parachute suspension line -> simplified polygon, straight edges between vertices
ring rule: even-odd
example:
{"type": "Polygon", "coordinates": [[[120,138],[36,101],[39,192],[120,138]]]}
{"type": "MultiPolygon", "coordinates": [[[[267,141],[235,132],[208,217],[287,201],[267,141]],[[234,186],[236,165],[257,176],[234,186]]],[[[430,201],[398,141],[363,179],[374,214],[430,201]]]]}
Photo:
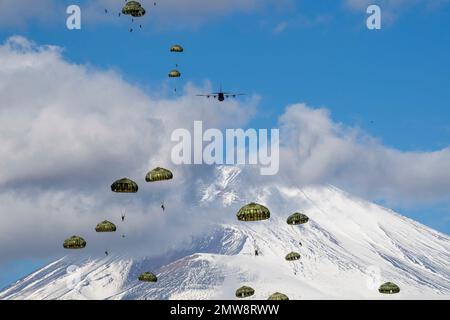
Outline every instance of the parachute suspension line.
{"type": "MultiPolygon", "coordinates": [[[[173,173],[169,170],[164,168],[158,167],[156,167],[148,172],[145,177],[145,181],[151,183],[156,183],[173,179],[173,173]]],[[[166,206],[165,205],[164,198],[161,202],[160,208],[161,208],[164,213],[166,206]]],[[[171,74],[172,73],[169,73],[169,78],[171,74]]]]}
{"type": "MultiPolygon", "coordinates": [[[[171,46],[170,51],[173,55],[173,62],[175,66],[176,69],[172,70],[169,74],[169,77],[175,77],[177,78],[181,76],[181,74],[178,70],[179,64],[179,54],[183,52],[184,50],[182,46],[178,44],[176,44],[171,46]]],[[[178,81],[176,78],[174,81],[174,93],[177,93],[178,81]]]]}
{"type": "MultiPolygon", "coordinates": [[[[124,220],[122,221],[124,221],[126,217],[127,210],[127,208],[129,212],[129,208],[131,205],[132,201],[131,197],[126,197],[129,198],[125,200],[122,206],[121,210],[122,216],[124,220]]],[[[129,195],[124,195],[127,196],[129,195]]]]}
{"type": "MultiPolygon", "coordinates": [[[[133,32],[134,28],[134,22],[135,18],[141,17],[145,15],[146,11],[144,7],[137,1],[129,1],[125,0],[125,4],[122,8],[121,12],[118,13],[119,18],[122,14],[126,16],[130,16],[131,20],[131,25],[129,29],[129,32],[133,32]]],[[[142,25],[139,25],[139,28],[142,28],[142,25]]]]}
{"type": "Polygon", "coordinates": [[[259,248],[257,244],[256,239],[253,239],[253,244],[255,258],[257,256],[259,256],[259,248]]]}
{"type": "Polygon", "coordinates": [[[294,275],[298,275],[297,274],[299,270],[299,268],[297,268],[297,262],[294,262],[292,267],[294,274],[294,275]]]}

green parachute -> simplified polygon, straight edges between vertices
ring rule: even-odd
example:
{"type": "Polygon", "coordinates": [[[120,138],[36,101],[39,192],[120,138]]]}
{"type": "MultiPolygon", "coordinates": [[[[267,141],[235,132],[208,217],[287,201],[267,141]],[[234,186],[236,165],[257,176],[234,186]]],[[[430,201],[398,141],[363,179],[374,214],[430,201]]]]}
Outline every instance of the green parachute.
{"type": "MultiPolygon", "coordinates": [[[[179,57],[177,54],[177,59],[175,65],[176,69],[171,70],[168,75],[170,79],[171,78],[180,78],[181,76],[181,75],[180,71],[177,70],[179,65],[178,61],[178,57],[179,57]]],[[[184,50],[182,46],[178,44],[176,44],[172,46],[171,45],[170,52],[175,53],[182,53],[184,50]]],[[[173,80],[174,84],[174,92],[177,92],[177,88],[178,80],[173,80]]]]}
{"type": "Polygon", "coordinates": [[[300,259],[301,257],[299,253],[295,252],[291,252],[287,254],[285,258],[288,261],[295,261],[300,259]]]}
{"type": "Polygon", "coordinates": [[[133,181],[127,178],[123,178],[116,181],[111,185],[111,189],[113,192],[122,193],[136,193],[138,190],[138,185],[133,181]]]}
{"type": "Polygon", "coordinates": [[[244,298],[249,297],[253,295],[254,295],[255,291],[253,288],[247,286],[243,286],[238,289],[237,289],[235,294],[237,298],[244,298]]]}
{"type": "Polygon", "coordinates": [[[141,17],[145,15],[146,11],[138,1],[128,1],[124,6],[122,9],[122,14],[126,15],[130,15],[133,17],[141,17]]]}
{"type": "Polygon", "coordinates": [[[158,181],[169,180],[173,178],[173,175],[171,171],[167,169],[158,167],[148,172],[145,178],[146,181],[149,182],[154,182],[158,181]]]}
{"type": "Polygon", "coordinates": [[[394,283],[390,282],[389,282],[382,284],[379,289],[379,292],[383,294],[396,294],[400,292],[400,287],[394,283]]]}
{"type": "Polygon", "coordinates": [[[289,300],[288,296],[284,294],[277,292],[273,293],[273,294],[269,296],[268,300],[289,300]]]}
{"type": "Polygon", "coordinates": [[[297,225],[306,223],[309,221],[309,217],[304,214],[300,213],[297,212],[288,217],[287,222],[290,225],[297,225]]]}
{"type": "Polygon", "coordinates": [[[95,230],[97,232],[115,232],[116,230],[116,225],[109,221],[106,220],[101,222],[96,225],[95,230]]]}
{"type": "Polygon", "coordinates": [[[80,249],[85,248],[86,244],[86,242],[82,237],[74,235],[75,236],[73,236],[69,238],[64,241],[63,246],[66,249],[80,249]]]}
{"type": "Polygon", "coordinates": [[[256,221],[265,220],[270,218],[270,212],[268,208],[262,205],[255,203],[251,203],[246,205],[241,208],[236,215],[238,220],[243,221],[256,221]]]}
{"type": "Polygon", "coordinates": [[[138,280],[144,282],[157,282],[157,278],[156,275],[150,272],[143,272],[140,276],[139,274],[138,280]]]}
{"type": "Polygon", "coordinates": [[[171,45],[170,51],[172,52],[176,52],[180,53],[184,51],[183,47],[180,45],[176,44],[172,46],[171,45]]]}
{"type": "Polygon", "coordinates": [[[178,70],[174,69],[172,70],[168,73],[168,77],[173,78],[177,78],[181,77],[181,73],[178,70]]]}

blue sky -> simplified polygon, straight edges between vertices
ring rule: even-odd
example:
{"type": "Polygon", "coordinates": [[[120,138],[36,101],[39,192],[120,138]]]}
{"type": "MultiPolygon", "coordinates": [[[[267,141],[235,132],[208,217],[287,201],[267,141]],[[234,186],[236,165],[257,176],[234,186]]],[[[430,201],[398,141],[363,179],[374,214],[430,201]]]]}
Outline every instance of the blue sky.
{"type": "MultiPolygon", "coordinates": [[[[175,62],[180,62],[184,80],[200,84],[207,79],[217,88],[221,83],[227,89],[259,94],[262,98],[258,125],[276,126],[275,115],[281,113],[287,104],[303,101],[314,106],[324,106],[331,110],[335,120],[362,127],[388,145],[404,150],[432,150],[450,145],[450,110],[445,105],[449,101],[450,63],[448,57],[450,42],[449,20],[450,6],[426,12],[420,5],[401,12],[395,20],[384,25],[381,31],[370,31],[365,28],[366,12],[349,11],[337,1],[319,1],[313,3],[298,3],[295,12],[280,12],[273,15],[269,12],[236,13],[188,30],[158,29],[151,21],[143,20],[145,30],[130,34],[127,27],[131,24],[110,15],[113,24],[85,21],[80,31],[70,31],[65,28],[65,14],[61,14],[60,20],[49,25],[31,24],[27,26],[2,28],[0,35],[3,40],[12,34],[23,35],[39,43],[55,44],[65,48],[64,56],[75,63],[88,63],[99,68],[112,68],[120,71],[127,80],[152,89],[158,87],[175,62]],[[186,50],[178,61],[166,50],[174,43],[182,43],[186,50]],[[291,23],[280,33],[273,32],[277,25],[287,21],[291,23]],[[322,15],[324,22],[297,22],[303,20],[313,20],[322,15]]],[[[149,10],[150,19],[157,7],[149,10]]]]}
{"type": "MultiPolygon", "coordinates": [[[[2,43],[12,35],[21,35],[40,44],[57,45],[64,48],[64,57],[75,64],[90,64],[95,68],[116,70],[128,81],[141,87],[154,96],[167,81],[167,72],[178,62],[183,75],[180,86],[189,81],[201,87],[208,80],[215,89],[222,85],[224,89],[261,96],[257,115],[248,125],[258,127],[277,127],[277,118],[289,104],[304,102],[313,107],[324,107],[330,110],[333,120],[351,127],[357,127],[381,141],[386,146],[404,151],[433,151],[450,147],[450,4],[431,9],[419,0],[417,5],[395,8],[395,17],[383,22],[382,30],[370,31],[365,26],[366,15],[364,11],[349,8],[341,1],[297,1],[289,9],[266,7],[245,11],[232,11],[222,15],[211,11],[211,20],[191,24],[181,19],[180,26],[174,16],[170,25],[161,25],[152,20],[162,5],[151,7],[143,23],[144,29],[129,33],[130,22],[111,14],[96,21],[92,19],[83,20],[82,30],[69,31],[65,27],[66,14],[62,10],[47,24],[32,18],[27,23],[4,25],[0,26],[0,39],[2,43]],[[174,42],[184,45],[185,53],[175,56],[167,50],[174,42]]],[[[415,207],[401,206],[395,208],[412,218],[448,234],[450,230],[448,202],[434,202],[415,207]]],[[[10,267],[6,277],[0,279],[0,287],[42,261],[16,262],[21,268],[10,267]]],[[[79,3],[83,11],[84,1],[66,1],[66,3],[79,3]]]]}

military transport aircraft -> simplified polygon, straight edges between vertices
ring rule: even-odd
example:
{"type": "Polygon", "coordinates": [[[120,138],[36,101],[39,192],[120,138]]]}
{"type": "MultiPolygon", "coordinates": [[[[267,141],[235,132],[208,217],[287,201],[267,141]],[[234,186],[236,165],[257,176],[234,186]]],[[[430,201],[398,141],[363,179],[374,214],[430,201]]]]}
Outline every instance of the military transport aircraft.
{"type": "Polygon", "coordinates": [[[220,88],[219,92],[216,92],[208,94],[199,94],[196,96],[201,96],[209,98],[212,97],[216,99],[221,102],[225,100],[226,98],[230,98],[230,97],[234,98],[237,96],[246,95],[243,93],[236,93],[224,92],[223,93],[222,88],[220,88]]]}

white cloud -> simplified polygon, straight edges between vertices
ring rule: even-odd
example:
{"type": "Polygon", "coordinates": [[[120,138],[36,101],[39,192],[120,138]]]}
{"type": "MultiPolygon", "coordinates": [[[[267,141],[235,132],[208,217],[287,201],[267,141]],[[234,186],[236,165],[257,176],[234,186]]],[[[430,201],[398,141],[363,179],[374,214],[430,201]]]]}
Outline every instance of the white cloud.
{"type": "MultiPolygon", "coordinates": [[[[186,28],[198,27],[207,23],[214,22],[223,17],[237,13],[249,14],[270,8],[274,10],[285,10],[294,6],[294,0],[216,0],[212,1],[198,0],[172,0],[156,1],[145,0],[141,1],[148,14],[139,19],[145,23],[151,22],[156,28],[184,30],[186,28]]],[[[119,23],[127,19],[118,19],[118,15],[125,1],[109,0],[81,0],[69,2],[63,2],[59,0],[1,0],[0,5],[0,26],[17,28],[18,27],[25,27],[28,23],[51,24],[59,23],[61,27],[65,27],[65,23],[67,16],[66,7],[71,4],[79,5],[82,13],[82,27],[102,23],[119,23]],[[105,15],[105,9],[109,11],[105,15]]]]}
{"type": "Polygon", "coordinates": [[[381,199],[400,205],[441,201],[449,201],[450,185],[450,148],[432,152],[405,152],[383,146],[381,142],[374,139],[358,129],[333,122],[328,111],[324,109],[312,109],[303,104],[299,104],[288,107],[285,114],[280,118],[281,132],[285,146],[281,166],[287,179],[294,177],[294,181],[304,184],[315,183],[331,183],[370,199],[381,199]]]}
{"type": "Polygon", "coordinates": [[[344,0],[345,6],[351,10],[365,13],[369,5],[379,5],[382,11],[382,15],[384,23],[392,23],[405,11],[416,6],[420,6],[426,10],[433,11],[441,8],[446,5],[450,4],[450,0],[344,0]]]}
{"type": "Polygon", "coordinates": [[[352,9],[359,10],[364,10],[370,5],[375,4],[379,5],[383,8],[390,9],[394,9],[405,8],[403,7],[414,5],[424,1],[425,0],[374,0],[376,1],[370,0],[345,0],[346,5],[350,8],[352,9]]]}
{"type": "Polygon", "coordinates": [[[278,23],[274,29],[273,32],[274,34],[278,34],[282,32],[288,27],[289,23],[287,21],[283,21],[279,23],[278,23]]]}
{"type": "Polygon", "coordinates": [[[0,3],[0,27],[17,27],[22,28],[27,24],[36,22],[42,24],[52,23],[52,22],[56,21],[59,11],[62,18],[65,13],[65,11],[60,2],[53,0],[2,0],[0,3]]]}
{"type": "Polygon", "coordinates": [[[300,14],[293,18],[288,20],[284,21],[278,23],[273,30],[273,34],[279,34],[283,32],[288,28],[297,27],[305,28],[309,28],[326,25],[332,20],[332,16],[328,14],[322,14],[310,17],[305,15],[300,14]]]}
{"type": "MultiPolygon", "coordinates": [[[[233,14],[272,13],[292,13],[297,11],[298,2],[291,0],[216,0],[212,1],[198,0],[166,0],[162,1],[144,0],[142,2],[148,13],[140,19],[145,25],[151,24],[154,29],[186,30],[186,28],[197,28],[206,24],[216,22],[222,18],[233,14]]],[[[113,24],[127,21],[124,17],[118,18],[118,14],[121,10],[124,1],[110,0],[80,0],[69,2],[54,0],[1,0],[0,5],[0,27],[23,28],[31,23],[64,27],[67,16],[66,7],[70,4],[80,5],[82,12],[82,28],[98,24],[113,24]],[[105,15],[104,9],[110,11],[105,15]]],[[[382,7],[384,20],[391,23],[404,10],[419,4],[430,10],[435,10],[449,4],[450,0],[341,0],[345,7],[357,11],[365,11],[370,4],[377,4],[382,7]]],[[[298,24],[302,26],[320,25],[330,19],[329,15],[320,15],[314,18],[299,15],[299,17],[287,22],[290,26],[298,24]]],[[[278,30],[285,29],[286,22],[282,22],[275,28],[278,30]]]]}
{"type": "MultiPolygon", "coordinates": [[[[108,218],[118,222],[123,207],[130,209],[127,226],[134,227],[133,234],[138,239],[163,239],[171,234],[174,238],[167,246],[194,232],[204,213],[193,214],[196,195],[193,191],[198,179],[208,173],[209,168],[174,167],[170,161],[171,142],[170,135],[175,128],[190,128],[195,120],[202,119],[205,127],[219,128],[244,125],[254,111],[256,100],[251,98],[241,105],[236,99],[220,103],[194,96],[199,89],[188,85],[184,94],[175,99],[153,98],[141,90],[126,83],[114,72],[71,64],[65,61],[58,47],[37,46],[20,37],[13,37],[0,47],[0,149],[2,153],[0,160],[0,179],[3,222],[0,226],[0,243],[1,259],[21,255],[57,252],[61,249],[61,241],[73,233],[89,233],[98,221],[108,218]],[[141,189],[134,197],[112,194],[109,184],[125,175],[137,181],[141,189]],[[171,167],[177,179],[165,184],[147,184],[144,180],[145,172],[157,166],[171,167]],[[169,200],[167,214],[173,217],[169,222],[161,216],[160,203],[162,199],[169,200]]],[[[147,249],[163,250],[164,245],[157,241],[147,249]]]]}

